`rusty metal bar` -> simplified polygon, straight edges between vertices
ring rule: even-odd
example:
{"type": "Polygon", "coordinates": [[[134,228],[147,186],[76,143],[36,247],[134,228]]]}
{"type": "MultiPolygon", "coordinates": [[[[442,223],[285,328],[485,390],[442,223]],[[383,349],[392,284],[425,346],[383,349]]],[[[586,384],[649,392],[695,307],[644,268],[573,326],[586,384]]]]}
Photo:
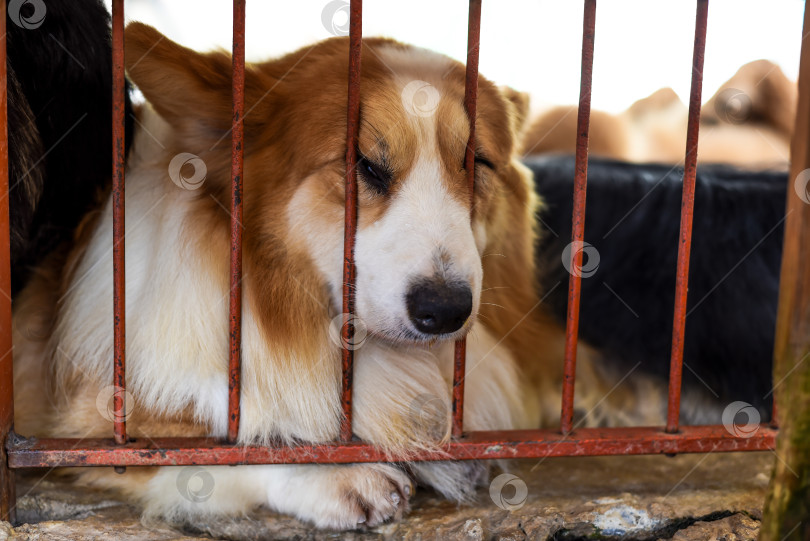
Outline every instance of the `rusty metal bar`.
{"type": "MultiPolygon", "coordinates": [[[[804,15],[798,83],[798,100],[791,149],[791,165],[789,177],[782,259],[774,354],[775,366],[774,381],[784,381],[789,373],[791,378],[801,377],[793,371],[804,357],[810,343],[810,275],[807,271],[810,266],[810,169],[810,10],[806,5],[804,15]]],[[[783,386],[774,392],[771,426],[779,426],[777,397],[786,392],[783,386]]],[[[786,423],[796,423],[792,416],[786,423]]]]}
{"type": "Polygon", "coordinates": [[[586,201],[589,130],[595,28],[596,0],[586,0],[584,7],[580,94],[578,110],[573,205],[571,254],[566,330],[566,335],[560,429],[563,434],[569,434],[573,428],[573,407],[576,373],[576,363],[581,287],[581,271],[582,266],[586,201]]]}
{"type": "Polygon", "coordinates": [[[360,111],[360,86],[362,39],[362,0],[351,0],[350,8],[349,59],[348,88],[346,154],[344,244],[343,281],[343,319],[341,327],[342,357],[342,400],[343,418],[340,429],[340,438],[344,441],[350,441],[352,437],[352,392],[354,353],[352,346],[354,334],[355,290],[356,272],[354,261],[354,252],[357,223],[357,147],[359,135],[360,111]]]}
{"type": "MultiPolygon", "coordinates": [[[[783,254],[781,267],[779,300],[775,338],[775,359],[797,357],[800,362],[810,343],[810,257],[810,5],[805,8],[798,81],[798,99],[793,137],[791,143],[791,165],[788,180],[783,254]]],[[[793,363],[786,365],[788,373],[794,367],[793,363]]],[[[786,378],[786,372],[778,375],[786,378]]]]}
{"type": "Polygon", "coordinates": [[[126,317],[125,298],[125,188],[124,184],[125,140],[125,96],[124,61],[124,0],[112,0],[112,105],[113,161],[112,180],[113,222],[114,322],[114,365],[113,384],[115,391],[113,396],[114,420],[114,435],[116,443],[123,444],[127,441],[125,415],[125,366],[126,344],[125,321],[126,317]]]}
{"type": "Polygon", "coordinates": [[[452,437],[459,438],[463,433],[463,409],[464,387],[464,377],[466,369],[466,337],[455,342],[454,353],[453,378],[452,399],[452,437]]]}
{"type": "Polygon", "coordinates": [[[532,458],[559,456],[587,456],[692,453],[765,450],[773,448],[777,431],[763,426],[752,437],[734,437],[723,425],[683,427],[679,434],[666,434],[658,427],[605,428],[586,428],[577,430],[575,436],[563,435],[556,429],[549,430],[473,432],[451,442],[438,453],[423,452],[405,457],[392,456],[372,445],[360,442],[334,443],[293,447],[232,446],[211,438],[172,438],[140,439],[119,447],[108,439],[49,439],[21,441],[9,449],[11,468],[118,465],[123,466],[261,464],[300,463],[347,463],[416,460],[432,461],[441,460],[532,458]]]}
{"type": "Polygon", "coordinates": [[[0,447],[0,486],[0,520],[15,522],[15,481],[13,471],[9,469],[5,447],[13,430],[14,413],[13,392],[12,316],[11,303],[10,232],[9,209],[9,172],[7,110],[6,28],[6,2],[1,2],[0,7],[0,237],[0,309],[0,447]]]}
{"type": "Polygon", "coordinates": [[[234,0],[233,7],[232,100],[233,104],[231,160],[231,207],[230,234],[231,238],[230,263],[230,291],[229,324],[230,347],[229,354],[229,407],[227,440],[234,443],[238,436],[240,419],[241,363],[242,267],[242,221],[243,211],[242,198],[244,142],[243,119],[245,103],[244,94],[245,70],[245,0],[234,0]]]}
{"type": "Polygon", "coordinates": [[[790,152],[790,169],[787,185],[787,196],[774,350],[773,382],[777,382],[773,390],[774,408],[772,426],[781,424],[775,454],[779,459],[774,465],[764,506],[759,539],[763,541],[810,540],[810,499],[808,495],[808,479],[810,475],[810,466],[807,461],[808,445],[808,427],[810,423],[810,402],[807,394],[810,389],[810,302],[810,199],[810,6],[805,2],[797,84],[798,94],[790,152]],[[780,423],[777,419],[777,410],[782,417],[780,423]]]}
{"type": "Polygon", "coordinates": [[[704,57],[707,26],[708,0],[697,0],[690,100],[688,118],[681,212],[680,236],[678,250],[674,313],[666,432],[672,433],[677,432],[679,428],[680,402],[688,285],[688,278],[691,246],[698,143],[704,57]]]}
{"type": "MultiPolygon", "coordinates": [[[[464,163],[470,195],[471,219],[473,218],[474,206],[475,172],[475,124],[477,105],[481,10],[481,0],[470,0],[468,20],[468,48],[465,78],[465,89],[464,104],[470,127],[469,136],[465,152],[464,163]]],[[[455,342],[452,397],[452,435],[456,438],[462,437],[463,429],[464,384],[466,359],[466,337],[455,342]]]]}

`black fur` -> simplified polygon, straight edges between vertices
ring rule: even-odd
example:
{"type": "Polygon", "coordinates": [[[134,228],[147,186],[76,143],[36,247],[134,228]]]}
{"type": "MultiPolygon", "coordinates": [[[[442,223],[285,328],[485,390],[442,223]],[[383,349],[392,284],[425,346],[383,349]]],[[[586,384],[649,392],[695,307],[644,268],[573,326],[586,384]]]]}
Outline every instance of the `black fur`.
{"type": "MultiPolygon", "coordinates": [[[[699,166],[696,188],[685,346],[684,388],[715,395],[721,405],[741,399],[760,409],[763,419],[769,418],[772,382],[771,372],[786,196],[787,174],[776,172],[747,172],[724,165],[699,166]]],[[[668,376],[674,303],[675,274],[680,220],[682,170],[662,165],[638,165],[596,159],[589,161],[585,240],[597,249],[601,260],[595,274],[582,280],[580,337],[605,353],[606,361],[625,371],[640,363],[639,369],[665,380],[668,376]]],[[[574,167],[573,156],[540,158],[526,163],[534,172],[536,189],[548,206],[538,219],[543,236],[538,251],[541,285],[546,292],[559,283],[546,299],[559,319],[564,320],[567,303],[568,274],[562,262],[562,251],[570,241],[574,167]]]]}
{"type": "MultiPolygon", "coordinates": [[[[111,65],[110,17],[101,0],[47,0],[45,18],[38,28],[23,28],[13,22],[11,12],[7,21],[7,58],[9,101],[9,171],[12,248],[12,290],[16,293],[22,288],[32,269],[44,256],[70,237],[80,220],[109,186],[112,166],[111,65]]],[[[126,139],[130,142],[132,131],[131,107],[127,96],[127,122],[126,139]]],[[[29,16],[33,6],[24,3],[22,16],[29,16]]]]}

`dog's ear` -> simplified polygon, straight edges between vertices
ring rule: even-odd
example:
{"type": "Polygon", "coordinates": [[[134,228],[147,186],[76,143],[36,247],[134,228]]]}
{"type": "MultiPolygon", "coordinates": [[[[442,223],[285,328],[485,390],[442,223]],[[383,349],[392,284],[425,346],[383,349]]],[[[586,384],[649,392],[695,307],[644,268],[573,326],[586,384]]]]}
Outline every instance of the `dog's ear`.
{"type": "Polygon", "coordinates": [[[767,60],[756,60],[742,66],[730,79],[726,81],[702,108],[701,117],[702,122],[720,121],[732,124],[755,123],[764,124],[773,128],[788,138],[792,135],[798,93],[796,83],[789,80],[777,65],[767,60]]]}
{"type": "Polygon", "coordinates": [[[516,140],[520,141],[525,133],[527,126],[527,121],[530,110],[530,99],[527,93],[518,91],[508,86],[501,86],[500,91],[511,105],[510,106],[513,130],[515,134],[516,140]]]}
{"type": "MultiPolygon", "coordinates": [[[[171,41],[153,27],[137,22],[128,24],[125,33],[125,64],[129,76],[159,114],[173,125],[181,127],[191,123],[216,131],[229,130],[232,118],[232,82],[231,78],[232,62],[230,54],[223,51],[200,53],[171,41]]],[[[245,90],[246,108],[255,103],[263,75],[246,68],[246,85],[245,90]]]]}
{"type": "Polygon", "coordinates": [[[765,75],[759,78],[757,85],[761,90],[754,104],[754,113],[760,116],[765,122],[788,138],[792,137],[795,120],[798,96],[797,84],[786,76],[779,66],[772,63],[765,75]]]}

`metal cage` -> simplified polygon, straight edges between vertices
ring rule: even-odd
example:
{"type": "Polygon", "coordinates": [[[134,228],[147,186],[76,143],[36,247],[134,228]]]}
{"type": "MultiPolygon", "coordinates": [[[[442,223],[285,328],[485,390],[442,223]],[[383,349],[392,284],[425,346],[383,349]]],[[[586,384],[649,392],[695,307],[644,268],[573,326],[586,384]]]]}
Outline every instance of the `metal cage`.
{"type": "MultiPolygon", "coordinates": [[[[267,447],[234,445],[240,421],[240,383],[242,211],[243,133],[245,47],[245,0],[233,0],[233,91],[230,298],[229,412],[227,441],[210,438],[182,438],[128,439],[125,418],[117,416],[112,437],[103,439],[24,439],[13,433],[11,298],[0,296],[0,349],[5,352],[0,361],[0,447],[0,518],[14,520],[14,470],[21,468],[49,468],[67,466],[115,466],[119,472],[128,466],[375,462],[393,459],[373,446],[352,439],[352,348],[342,350],[342,421],[339,441],[314,445],[267,447]]],[[[707,23],[708,0],[696,0],[696,20],[684,172],[666,427],[574,428],[573,411],[581,277],[573,272],[569,283],[561,420],[559,429],[465,433],[462,425],[465,364],[465,340],[455,343],[452,403],[452,440],[441,454],[422,453],[408,460],[531,458],[557,456],[746,451],[773,449],[777,432],[775,422],[749,437],[737,437],[721,426],[680,426],[679,421],[683,351],[704,53],[707,23]]],[[[123,0],[113,0],[113,94],[114,316],[114,386],[125,389],[125,372],[124,189],[124,127],[123,0]]],[[[357,218],[356,142],[358,137],[360,102],[359,90],[362,40],[362,0],[351,0],[345,205],[343,314],[355,312],[353,255],[357,218]]],[[[572,241],[582,243],[584,235],[590,107],[596,7],[596,0],[584,0],[581,78],[577,136],[572,241]]],[[[464,106],[470,119],[476,118],[481,0],[470,0],[464,106]]],[[[808,127],[810,92],[800,92],[799,114],[793,144],[792,178],[810,165],[808,127]]],[[[0,42],[0,191],[8,190],[7,155],[5,37],[0,42]]],[[[0,207],[0,289],[10,291],[8,198],[0,207]]],[[[783,276],[798,277],[800,266],[806,269],[810,256],[796,248],[784,259],[783,276]]],[[[800,89],[810,85],[810,39],[803,39],[800,89]]],[[[472,187],[476,124],[472,122],[464,163],[472,187]]],[[[343,344],[349,343],[354,330],[350,321],[343,322],[343,344]]],[[[114,397],[116,412],[125,408],[123,392],[114,397]]],[[[793,321],[780,316],[780,326],[791,326],[802,316],[797,311],[793,321]]],[[[1,3],[0,33],[5,34],[5,2],[1,3]]],[[[582,251],[572,251],[572,265],[582,264],[582,251]]],[[[798,287],[783,280],[782,296],[798,287]]],[[[810,28],[809,17],[805,13],[805,32],[810,28]]],[[[810,223],[807,210],[799,220],[810,223]]]]}

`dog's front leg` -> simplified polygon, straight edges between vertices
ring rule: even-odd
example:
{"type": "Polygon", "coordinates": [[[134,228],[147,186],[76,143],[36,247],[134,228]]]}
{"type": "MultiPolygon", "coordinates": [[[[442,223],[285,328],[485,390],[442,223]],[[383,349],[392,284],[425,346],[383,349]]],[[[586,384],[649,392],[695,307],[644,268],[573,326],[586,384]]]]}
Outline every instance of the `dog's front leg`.
{"type": "MultiPolygon", "coordinates": [[[[364,440],[402,455],[421,450],[438,450],[450,439],[453,344],[449,343],[430,348],[399,348],[387,347],[369,341],[356,351],[354,419],[354,432],[364,440]]],[[[468,337],[464,421],[466,430],[504,430],[529,427],[531,422],[519,373],[511,354],[484,326],[477,326],[468,337]]],[[[431,486],[448,498],[458,501],[468,501],[474,498],[476,486],[487,479],[487,464],[475,461],[454,462],[415,462],[408,465],[421,483],[431,486]]]]}
{"type": "MultiPolygon", "coordinates": [[[[478,324],[468,336],[465,386],[464,431],[525,429],[536,426],[519,370],[510,351],[483,326],[478,324]]],[[[463,502],[475,499],[476,487],[488,482],[490,461],[476,461],[466,460],[451,462],[429,462],[415,463],[410,465],[420,482],[431,486],[450,499],[463,502]]],[[[440,366],[448,388],[448,395],[442,406],[437,406],[437,402],[425,402],[422,412],[441,407],[449,414],[452,409],[449,396],[452,382],[453,356],[453,344],[447,344],[441,354],[440,366]]]]}
{"type": "Polygon", "coordinates": [[[397,466],[382,464],[352,464],[348,465],[295,465],[162,467],[150,481],[143,497],[146,517],[159,517],[174,523],[188,522],[202,516],[243,514],[256,507],[263,505],[282,513],[293,515],[320,528],[344,530],[372,527],[387,521],[401,518],[408,509],[408,500],[413,491],[409,478],[397,466]]]}

